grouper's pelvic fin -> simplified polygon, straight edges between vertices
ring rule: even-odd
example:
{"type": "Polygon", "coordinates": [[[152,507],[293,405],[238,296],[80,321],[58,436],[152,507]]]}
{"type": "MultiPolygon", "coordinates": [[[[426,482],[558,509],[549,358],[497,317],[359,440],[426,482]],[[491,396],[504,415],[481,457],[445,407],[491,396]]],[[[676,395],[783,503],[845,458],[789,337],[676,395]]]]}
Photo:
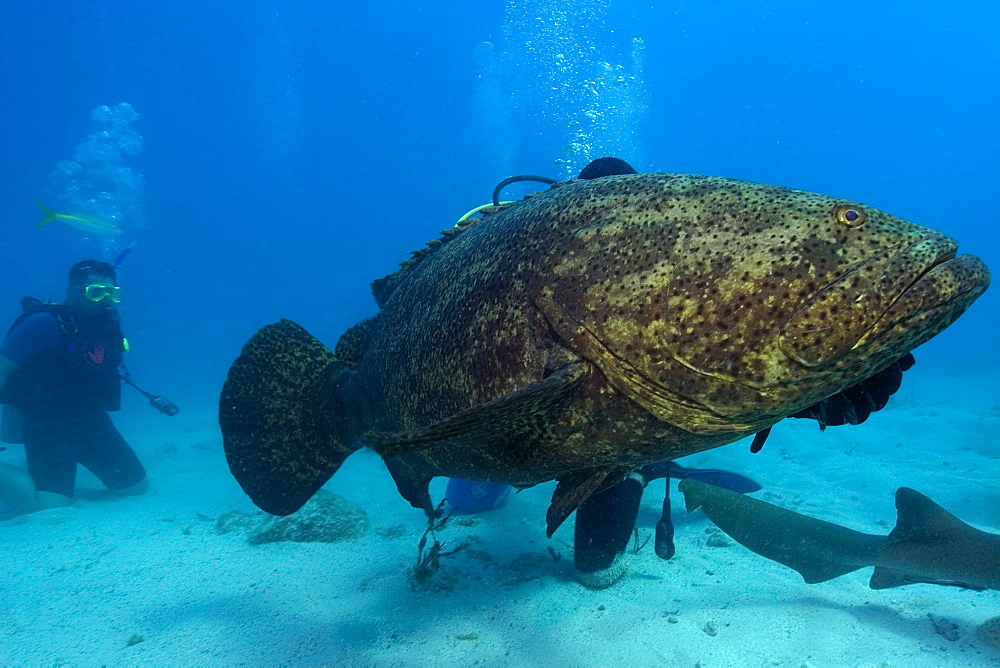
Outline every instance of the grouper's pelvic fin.
{"type": "Polygon", "coordinates": [[[347,374],[347,368],[333,353],[296,323],[284,319],[259,330],[245,345],[230,369],[220,397],[219,418],[225,453],[231,472],[252,501],[264,511],[277,515],[288,515],[299,509],[336,471],[347,457],[356,450],[348,435],[340,385],[347,374]]]}
{"type": "Polygon", "coordinates": [[[550,538],[566,519],[594,494],[606,490],[622,481],[629,471],[629,467],[598,467],[573,472],[560,477],[546,515],[546,535],[550,538]]]}

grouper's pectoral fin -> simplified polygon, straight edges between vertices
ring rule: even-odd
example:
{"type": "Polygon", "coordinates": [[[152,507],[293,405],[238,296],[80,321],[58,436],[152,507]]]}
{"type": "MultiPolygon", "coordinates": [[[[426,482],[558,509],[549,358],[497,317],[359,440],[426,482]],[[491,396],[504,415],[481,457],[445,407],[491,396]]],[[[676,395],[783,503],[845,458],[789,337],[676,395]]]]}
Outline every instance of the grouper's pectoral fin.
{"type": "Polygon", "coordinates": [[[459,412],[452,416],[418,430],[399,433],[382,433],[370,432],[364,436],[365,442],[384,458],[441,446],[486,448],[499,453],[506,451],[508,447],[527,447],[527,444],[543,441],[567,401],[590,372],[590,365],[585,362],[574,362],[563,366],[542,380],[499,398],[459,412]]]}
{"type": "Polygon", "coordinates": [[[630,469],[615,467],[599,467],[574,472],[559,478],[557,486],[546,514],[546,535],[550,538],[563,522],[593,494],[606,489],[621,481],[630,469]]]}

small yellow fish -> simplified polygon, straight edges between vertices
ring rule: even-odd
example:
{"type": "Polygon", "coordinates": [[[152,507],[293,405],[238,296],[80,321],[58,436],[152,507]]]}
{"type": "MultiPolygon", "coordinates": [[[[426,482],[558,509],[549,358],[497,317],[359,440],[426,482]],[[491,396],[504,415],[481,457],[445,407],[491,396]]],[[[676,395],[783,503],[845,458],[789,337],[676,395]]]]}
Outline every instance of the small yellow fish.
{"type": "Polygon", "coordinates": [[[44,214],[44,219],[34,226],[39,227],[58,220],[65,222],[69,226],[94,234],[109,235],[121,234],[121,230],[108,219],[95,213],[81,212],[59,213],[36,201],[35,202],[42,210],[44,214]]]}

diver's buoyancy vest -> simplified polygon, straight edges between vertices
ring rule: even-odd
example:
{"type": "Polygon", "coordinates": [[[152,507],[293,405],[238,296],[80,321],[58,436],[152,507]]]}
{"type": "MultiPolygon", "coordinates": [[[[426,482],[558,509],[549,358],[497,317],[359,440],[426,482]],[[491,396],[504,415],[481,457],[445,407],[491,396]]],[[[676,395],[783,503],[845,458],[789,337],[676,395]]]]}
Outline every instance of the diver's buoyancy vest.
{"type": "Polygon", "coordinates": [[[23,303],[25,313],[11,326],[11,332],[28,317],[37,313],[50,313],[60,327],[61,335],[56,347],[41,353],[11,374],[7,382],[4,393],[10,402],[26,412],[50,409],[118,410],[120,406],[120,381],[119,370],[125,349],[124,338],[116,317],[86,318],[73,314],[66,305],[45,303],[26,298],[23,303]]]}

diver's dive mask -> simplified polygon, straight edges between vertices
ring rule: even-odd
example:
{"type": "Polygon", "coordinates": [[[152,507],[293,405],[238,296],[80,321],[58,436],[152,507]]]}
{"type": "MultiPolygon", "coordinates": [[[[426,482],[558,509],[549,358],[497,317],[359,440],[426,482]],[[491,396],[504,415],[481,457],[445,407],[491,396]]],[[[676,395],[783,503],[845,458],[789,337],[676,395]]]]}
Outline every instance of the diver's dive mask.
{"type": "Polygon", "coordinates": [[[119,286],[99,284],[92,284],[84,287],[84,296],[89,300],[95,302],[99,302],[107,298],[114,303],[119,303],[120,299],[118,295],[120,290],[119,286]]]}

